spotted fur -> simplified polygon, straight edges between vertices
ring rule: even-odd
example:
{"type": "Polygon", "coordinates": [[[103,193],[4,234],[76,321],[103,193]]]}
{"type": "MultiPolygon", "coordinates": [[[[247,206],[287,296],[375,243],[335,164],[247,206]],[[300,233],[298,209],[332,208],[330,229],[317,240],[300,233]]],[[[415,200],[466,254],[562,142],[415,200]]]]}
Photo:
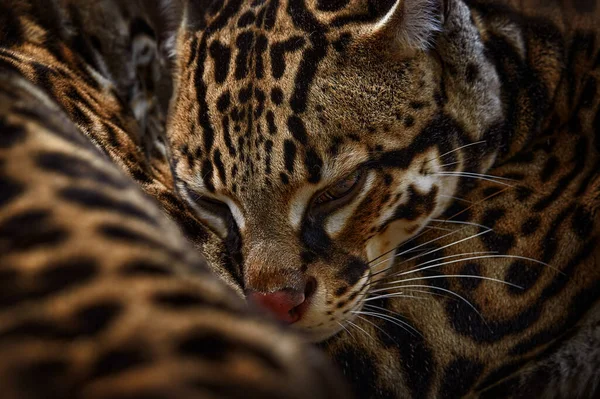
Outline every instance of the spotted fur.
{"type": "MultiPolygon", "coordinates": [[[[142,133],[131,109],[134,104],[124,94],[141,91],[124,75],[114,75],[97,60],[116,61],[110,56],[133,56],[132,66],[140,67],[132,50],[101,46],[115,38],[83,16],[87,9],[58,2],[0,1],[0,252],[0,384],[3,398],[197,398],[268,397],[291,398],[348,396],[336,375],[318,352],[304,346],[298,338],[249,309],[233,291],[215,277],[203,259],[147,193],[170,193],[160,173],[145,161],[142,133]],[[97,42],[91,31],[105,32],[97,42]],[[89,45],[104,49],[88,53],[89,45]]],[[[117,9],[88,3],[97,12],[93,18],[114,17],[117,9]]]]}
{"type": "Polygon", "coordinates": [[[595,1],[553,2],[496,0],[401,1],[231,0],[214,2],[204,11],[188,0],[175,41],[175,91],[167,131],[177,189],[204,222],[223,239],[233,261],[221,269],[246,292],[303,291],[310,280],[318,285],[304,316],[292,326],[318,341],[330,337],[323,345],[354,384],[359,397],[457,398],[461,397],[593,397],[598,388],[598,299],[600,271],[597,265],[598,143],[600,55],[597,25],[600,9],[595,1]],[[334,208],[320,208],[312,201],[356,169],[364,176],[351,199],[334,208]]]}

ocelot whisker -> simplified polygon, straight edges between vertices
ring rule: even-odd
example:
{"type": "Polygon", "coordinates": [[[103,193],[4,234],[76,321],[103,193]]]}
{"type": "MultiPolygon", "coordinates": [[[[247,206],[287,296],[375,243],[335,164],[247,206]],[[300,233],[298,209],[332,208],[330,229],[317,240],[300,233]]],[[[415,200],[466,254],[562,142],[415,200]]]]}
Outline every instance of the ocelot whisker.
{"type": "MultiPolygon", "coordinates": [[[[379,265],[397,257],[402,256],[409,252],[442,239],[457,233],[465,229],[466,228],[461,228],[463,229],[458,229],[426,242],[418,245],[409,249],[396,254],[394,254],[390,257],[383,260],[379,262],[374,265],[371,265],[372,261],[368,263],[372,266],[370,267],[375,267],[379,265]]],[[[388,270],[394,266],[392,266],[372,274],[371,278],[383,272],[388,270]]]]}
{"type": "Polygon", "coordinates": [[[440,263],[423,267],[419,267],[436,261],[451,258],[459,255],[453,255],[446,257],[426,262],[416,266],[419,269],[412,269],[405,271],[393,273],[385,277],[388,278],[398,276],[406,275],[437,267],[466,261],[484,259],[516,259],[528,261],[548,267],[554,270],[559,271],[546,263],[532,258],[522,256],[514,255],[506,255],[496,254],[490,253],[492,254],[476,256],[454,260],[440,263]]]}
{"type": "MultiPolygon", "coordinates": [[[[417,259],[421,257],[450,247],[461,243],[462,242],[470,240],[477,237],[488,233],[492,231],[491,228],[490,230],[484,231],[470,236],[443,246],[439,248],[434,249],[425,253],[414,256],[395,265],[393,266],[398,266],[408,262],[412,260],[417,259]]],[[[403,254],[399,254],[394,256],[395,257],[401,256],[403,254]]]]}
{"type": "Polygon", "coordinates": [[[440,194],[439,196],[441,197],[453,199],[458,201],[467,203],[472,204],[473,204],[473,201],[470,201],[459,197],[448,195],[440,194]]]}
{"type": "MultiPolygon", "coordinates": [[[[407,327],[405,322],[399,321],[394,318],[380,313],[374,312],[353,311],[352,313],[359,315],[375,317],[385,321],[387,321],[401,328],[406,331],[410,334],[414,336],[413,332],[407,327]]],[[[418,331],[410,326],[413,331],[418,334],[422,336],[418,331]]]]}
{"type": "MultiPolygon", "coordinates": [[[[466,303],[482,320],[487,327],[491,330],[487,322],[483,316],[472,303],[462,296],[458,294],[453,291],[439,287],[427,285],[407,285],[400,287],[396,288],[424,288],[437,290],[448,293],[460,299],[466,303]]],[[[386,298],[391,298],[396,296],[395,292],[390,294],[384,294],[366,299],[365,302],[375,300],[386,298]]]]}
{"type": "Polygon", "coordinates": [[[366,318],[360,315],[356,315],[357,317],[358,318],[368,323],[383,333],[389,338],[397,344],[398,344],[394,338],[388,333],[380,327],[366,318]]]}
{"type": "Polygon", "coordinates": [[[345,320],[347,321],[345,322],[354,327],[360,331],[365,334],[371,339],[376,342],[376,340],[365,330],[361,327],[355,323],[349,320],[345,320]]]}
{"type": "Polygon", "coordinates": [[[509,187],[514,188],[514,186],[497,180],[478,176],[473,176],[461,174],[459,174],[452,172],[438,172],[434,174],[438,176],[453,177],[462,177],[475,179],[485,181],[491,182],[509,187]]]}
{"type": "Polygon", "coordinates": [[[353,335],[341,322],[337,321],[336,323],[345,331],[355,340],[357,339],[353,336],[353,335]]]}
{"type": "Polygon", "coordinates": [[[490,199],[503,193],[512,188],[514,187],[510,186],[509,186],[497,192],[493,193],[482,199],[476,202],[472,202],[471,205],[466,208],[461,210],[455,214],[447,218],[446,220],[451,220],[455,218],[473,208],[476,206],[481,204],[490,199]]]}
{"type": "Polygon", "coordinates": [[[409,240],[405,241],[398,246],[391,249],[385,252],[380,255],[369,261],[368,260],[368,264],[370,264],[375,261],[382,258],[390,253],[395,251],[401,247],[413,241],[424,234],[426,233],[423,231],[418,234],[410,238],[409,240]]]}
{"type": "MultiPolygon", "coordinates": [[[[445,259],[455,258],[461,256],[479,255],[492,254],[498,253],[494,251],[481,251],[477,252],[464,253],[451,255],[450,255],[423,262],[413,267],[417,268],[433,263],[438,262],[445,259]]],[[[410,269],[406,272],[402,271],[400,272],[396,272],[384,277],[384,279],[387,279],[397,275],[408,274],[419,271],[428,269],[428,268],[441,266],[441,264],[437,264],[432,266],[419,269],[410,269]]],[[[457,262],[464,260],[460,259],[455,262],[457,262]]]]}
{"type": "MultiPolygon", "coordinates": [[[[423,280],[429,280],[445,278],[468,278],[477,279],[495,282],[499,283],[516,288],[522,290],[523,287],[506,281],[490,277],[473,275],[438,275],[434,276],[427,276],[417,277],[399,280],[389,282],[384,284],[398,284],[406,282],[418,281],[423,280]]],[[[382,292],[391,289],[397,288],[397,287],[401,288],[403,286],[397,286],[395,287],[389,287],[381,288],[370,291],[372,293],[382,292]]]]}
{"type": "Polygon", "coordinates": [[[502,181],[502,180],[515,182],[516,180],[515,179],[507,178],[506,177],[479,173],[461,171],[463,172],[455,172],[449,171],[451,172],[439,172],[442,173],[454,174],[464,176],[469,176],[482,177],[492,179],[496,179],[502,181]]]}
{"type": "Polygon", "coordinates": [[[435,160],[440,159],[450,154],[475,145],[484,144],[488,141],[485,140],[481,140],[481,141],[471,143],[464,145],[452,150],[438,156],[438,157],[427,160],[425,163],[428,163],[435,160]]]}

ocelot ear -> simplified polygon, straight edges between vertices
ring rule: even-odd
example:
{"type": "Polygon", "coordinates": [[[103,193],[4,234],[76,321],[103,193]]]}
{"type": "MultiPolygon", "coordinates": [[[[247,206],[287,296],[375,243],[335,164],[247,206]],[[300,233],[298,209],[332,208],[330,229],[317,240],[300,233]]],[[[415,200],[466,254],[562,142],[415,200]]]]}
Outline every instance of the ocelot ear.
{"type": "Polygon", "coordinates": [[[387,39],[392,40],[404,48],[418,49],[425,50],[433,46],[433,41],[437,33],[441,31],[444,23],[445,17],[448,13],[449,4],[451,0],[394,0],[396,1],[385,1],[391,4],[388,11],[372,26],[372,33],[378,36],[385,36],[387,39]]]}

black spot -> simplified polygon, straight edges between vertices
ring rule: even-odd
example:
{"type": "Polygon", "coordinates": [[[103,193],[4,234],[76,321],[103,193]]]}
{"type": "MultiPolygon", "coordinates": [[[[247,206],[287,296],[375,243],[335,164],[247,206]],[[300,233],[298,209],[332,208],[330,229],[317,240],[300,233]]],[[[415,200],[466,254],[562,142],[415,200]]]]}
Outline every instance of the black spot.
{"type": "Polygon", "coordinates": [[[409,115],[404,118],[404,125],[406,128],[410,128],[413,126],[414,126],[415,121],[413,116],[412,116],[409,115]]]}
{"type": "Polygon", "coordinates": [[[128,276],[138,276],[142,275],[147,276],[163,276],[172,275],[172,271],[167,268],[164,264],[160,263],[156,263],[152,260],[137,260],[126,264],[121,268],[121,273],[128,276]]]}
{"type": "Polygon", "coordinates": [[[247,103],[250,99],[252,95],[252,93],[253,87],[251,83],[245,87],[240,90],[238,96],[239,101],[243,104],[247,103]]]}
{"type": "Polygon", "coordinates": [[[594,227],[594,217],[592,213],[588,211],[584,206],[578,205],[575,210],[572,217],[572,230],[576,233],[578,237],[585,240],[589,239],[594,227]]]}
{"type": "Polygon", "coordinates": [[[22,340],[25,337],[29,337],[45,339],[54,339],[59,340],[72,339],[75,335],[67,331],[63,331],[55,322],[44,320],[27,320],[17,324],[14,326],[0,333],[0,339],[8,339],[17,337],[22,340]]]}
{"type": "Polygon", "coordinates": [[[298,116],[293,115],[288,118],[288,127],[294,138],[302,145],[306,145],[308,141],[308,136],[303,122],[298,116]]]}
{"type": "Polygon", "coordinates": [[[60,291],[79,285],[86,283],[96,276],[98,272],[98,266],[94,260],[82,258],[83,259],[73,259],[59,263],[52,264],[47,266],[42,271],[36,278],[36,282],[42,286],[44,293],[52,293],[60,291]]]}
{"type": "Polygon", "coordinates": [[[75,316],[78,326],[78,335],[94,336],[100,333],[104,330],[115,320],[122,310],[122,306],[115,302],[110,301],[108,302],[104,302],[96,303],[87,307],[80,309],[75,316]]]}
{"type": "Polygon", "coordinates": [[[530,198],[533,193],[533,190],[527,187],[522,186],[518,186],[515,191],[516,195],[516,199],[520,202],[523,202],[530,198]]]}
{"type": "Polygon", "coordinates": [[[224,113],[226,112],[230,105],[231,100],[230,99],[230,95],[229,91],[224,92],[219,98],[217,102],[217,108],[219,112],[224,113]]]}
{"type": "Polygon", "coordinates": [[[535,233],[538,229],[540,225],[541,221],[539,217],[537,216],[533,216],[529,218],[522,224],[521,228],[521,232],[524,237],[530,236],[531,235],[535,233]]]}
{"type": "MultiPolygon", "coordinates": [[[[458,280],[460,285],[464,290],[468,292],[472,292],[480,286],[482,282],[482,279],[476,278],[463,278],[458,280]]],[[[481,276],[481,268],[479,264],[473,262],[469,262],[463,266],[460,274],[467,276],[481,276]]]]}
{"type": "Polygon", "coordinates": [[[313,148],[309,148],[306,152],[304,161],[308,175],[308,181],[313,184],[315,184],[319,182],[321,178],[321,174],[323,165],[323,161],[313,148]]]}
{"type": "Polygon", "coordinates": [[[240,80],[246,77],[248,73],[248,59],[253,46],[254,38],[254,33],[247,31],[239,34],[236,39],[236,45],[238,49],[236,60],[236,64],[235,75],[236,80],[240,80]]]}
{"type": "Polygon", "coordinates": [[[266,11],[264,22],[264,25],[265,29],[269,30],[273,29],[274,25],[275,25],[276,21],[277,12],[279,8],[279,0],[271,0],[266,11]]]}
{"type": "Polygon", "coordinates": [[[119,242],[125,242],[129,244],[137,244],[149,247],[150,248],[162,248],[163,246],[159,243],[149,238],[142,235],[142,234],[119,225],[107,223],[99,226],[98,230],[105,238],[119,242]]]}
{"type": "Polygon", "coordinates": [[[68,234],[66,230],[51,223],[49,211],[36,209],[29,209],[31,210],[16,214],[3,221],[0,225],[0,250],[5,251],[32,251],[40,247],[53,246],[57,245],[63,242],[68,238],[68,234]]]}
{"type": "Polygon", "coordinates": [[[254,73],[255,71],[255,76],[259,79],[263,79],[265,71],[264,65],[263,54],[266,50],[268,45],[268,41],[265,36],[261,34],[257,38],[255,46],[255,68],[254,73]]]}
{"type": "Polygon", "coordinates": [[[287,175],[285,173],[281,172],[280,171],[280,175],[279,175],[281,182],[285,185],[289,184],[289,179],[287,175]]]}
{"type": "Polygon", "coordinates": [[[206,303],[205,299],[197,295],[184,292],[172,292],[168,293],[159,293],[153,296],[153,301],[159,305],[174,309],[183,309],[205,305],[206,303]]]}
{"type": "Polygon", "coordinates": [[[96,210],[107,211],[113,213],[117,213],[129,218],[132,217],[146,222],[156,227],[156,221],[144,210],[130,203],[122,201],[112,198],[98,190],[75,187],[69,187],[59,191],[60,197],[70,202],[91,210],[96,210]]]}
{"type": "Polygon", "coordinates": [[[345,33],[341,35],[340,36],[340,37],[332,43],[334,49],[340,53],[344,53],[350,43],[352,37],[350,33],[345,33]]]}
{"type": "Polygon", "coordinates": [[[0,209],[9,203],[14,200],[24,192],[24,185],[9,178],[4,176],[0,175],[0,209]]]}
{"type": "Polygon", "coordinates": [[[417,220],[419,217],[430,214],[435,207],[438,190],[437,186],[433,186],[429,193],[424,194],[420,194],[413,185],[410,185],[406,194],[409,196],[409,200],[397,207],[391,220],[386,221],[385,226],[386,226],[393,221],[401,219],[411,221],[417,220]]]}
{"type": "Polygon", "coordinates": [[[296,147],[293,141],[286,139],[284,142],[284,161],[286,170],[291,174],[293,174],[294,168],[294,164],[296,156],[296,147]]]}
{"type": "Polygon", "coordinates": [[[110,174],[97,168],[85,160],[62,152],[43,152],[36,156],[36,164],[47,171],[73,178],[83,179],[106,184],[116,188],[126,188],[128,185],[126,180],[110,174]]]}
{"type": "Polygon", "coordinates": [[[277,87],[276,87],[271,90],[271,98],[272,102],[276,105],[280,105],[283,103],[284,97],[283,93],[281,89],[277,87]]]}
{"type": "Polygon", "coordinates": [[[343,268],[339,270],[336,277],[341,280],[345,281],[349,286],[355,285],[364,274],[368,267],[366,263],[361,260],[356,258],[352,260],[345,264],[343,268]]]}
{"type": "Polygon", "coordinates": [[[206,331],[204,332],[199,332],[187,338],[179,344],[178,351],[183,355],[197,357],[213,361],[219,361],[225,359],[234,344],[226,341],[226,338],[216,333],[206,331]]]}
{"type": "Polygon", "coordinates": [[[120,373],[148,363],[150,360],[147,351],[136,350],[132,349],[122,349],[118,350],[113,350],[103,354],[98,358],[93,366],[92,377],[95,378],[104,377],[120,373]]]}
{"type": "Polygon", "coordinates": [[[268,111],[266,116],[268,127],[269,134],[274,135],[277,133],[277,129],[274,118],[274,114],[272,111],[268,111]]]}
{"type": "Polygon", "coordinates": [[[238,22],[237,27],[242,28],[252,24],[255,20],[256,18],[255,14],[251,11],[247,11],[243,14],[242,14],[238,20],[238,22]]]}
{"type": "MultiPolygon", "coordinates": [[[[501,254],[505,254],[514,245],[515,239],[513,235],[509,233],[505,234],[498,233],[494,231],[492,231],[481,236],[481,239],[486,245],[490,251],[496,251],[501,254]]],[[[487,228],[493,229],[498,221],[503,218],[505,214],[505,210],[501,208],[492,208],[486,210],[482,219],[481,224],[487,228]]]]}
{"type": "Polygon", "coordinates": [[[507,290],[514,295],[519,295],[523,294],[532,287],[533,287],[540,277],[543,270],[542,266],[540,264],[518,260],[513,262],[506,273],[505,280],[510,283],[520,286],[522,288],[518,288],[513,286],[507,286],[507,290]]]}
{"type": "Polygon", "coordinates": [[[20,126],[9,125],[3,117],[0,121],[0,148],[8,148],[16,144],[24,141],[26,137],[26,132],[24,128],[20,126]]]}
{"type": "Polygon", "coordinates": [[[502,219],[506,213],[504,209],[500,208],[492,208],[486,210],[482,219],[481,223],[484,227],[492,229],[494,228],[498,221],[502,219]]]}

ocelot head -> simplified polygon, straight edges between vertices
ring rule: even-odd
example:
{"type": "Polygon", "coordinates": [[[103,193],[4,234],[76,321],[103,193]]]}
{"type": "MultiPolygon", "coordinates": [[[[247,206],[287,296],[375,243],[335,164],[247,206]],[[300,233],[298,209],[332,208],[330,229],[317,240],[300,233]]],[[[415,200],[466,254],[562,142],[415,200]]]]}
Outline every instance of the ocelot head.
{"type": "Polygon", "coordinates": [[[171,156],[180,194],[191,204],[200,217],[223,239],[235,262],[240,283],[248,297],[308,334],[311,340],[321,340],[339,331],[362,306],[370,288],[392,265],[395,247],[417,234],[447,209],[461,184],[460,174],[483,172],[492,165],[499,151],[497,144],[503,131],[498,76],[487,60],[475,24],[466,7],[460,1],[418,0],[233,0],[213,2],[207,12],[190,0],[176,38],[175,96],[172,101],[168,128],[171,156]]]}

